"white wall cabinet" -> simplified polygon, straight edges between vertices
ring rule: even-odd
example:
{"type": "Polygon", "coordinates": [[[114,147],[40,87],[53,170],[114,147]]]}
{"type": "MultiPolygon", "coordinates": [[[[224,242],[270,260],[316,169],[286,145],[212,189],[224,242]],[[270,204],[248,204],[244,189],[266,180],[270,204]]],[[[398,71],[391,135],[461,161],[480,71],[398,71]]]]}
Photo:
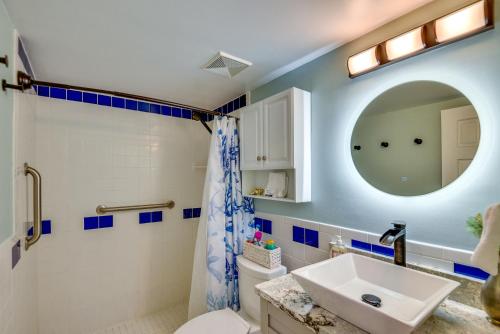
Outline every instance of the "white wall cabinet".
{"type": "Polygon", "coordinates": [[[306,202],[311,200],[311,147],[310,130],[311,124],[310,119],[311,101],[309,92],[295,88],[289,89],[246,107],[240,110],[241,156],[241,169],[243,173],[243,186],[246,197],[256,187],[265,188],[269,171],[286,171],[288,179],[288,195],[284,198],[261,197],[266,199],[295,202],[306,202]]]}

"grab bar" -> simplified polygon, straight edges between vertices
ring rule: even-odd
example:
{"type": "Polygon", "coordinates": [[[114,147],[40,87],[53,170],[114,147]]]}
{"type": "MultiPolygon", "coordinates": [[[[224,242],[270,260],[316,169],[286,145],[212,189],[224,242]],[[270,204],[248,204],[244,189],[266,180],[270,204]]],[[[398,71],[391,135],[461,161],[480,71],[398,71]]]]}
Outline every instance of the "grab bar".
{"type": "Polygon", "coordinates": [[[42,204],[42,194],[41,175],[37,170],[25,163],[24,166],[24,172],[27,177],[28,174],[33,177],[33,236],[27,236],[25,240],[26,240],[25,249],[27,250],[38,241],[41,235],[42,204]]]}
{"type": "Polygon", "coordinates": [[[122,206],[114,207],[107,207],[103,205],[101,205],[97,206],[96,211],[97,214],[102,214],[112,212],[130,211],[137,210],[141,210],[161,208],[167,208],[171,209],[175,206],[175,202],[173,201],[168,201],[164,203],[155,204],[137,205],[122,206]]]}

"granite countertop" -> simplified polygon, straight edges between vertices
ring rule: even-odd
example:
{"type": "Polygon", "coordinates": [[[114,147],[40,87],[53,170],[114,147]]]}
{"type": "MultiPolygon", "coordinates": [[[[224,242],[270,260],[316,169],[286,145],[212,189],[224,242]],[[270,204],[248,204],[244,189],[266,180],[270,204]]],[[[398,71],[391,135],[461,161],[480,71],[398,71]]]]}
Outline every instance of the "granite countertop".
{"type": "MultiPolygon", "coordinates": [[[[315,304],[309,296],[295,280],[290,275],[286,275],[260,284],[255,287],[258,295],[317,333],[326,334],[353,334],[366,332],[315,304]]],[[[485,319],[486,315],[484,311],[447,299],[437,308],[433,315],[420,326],[414,333],[419,334],[429,334],[433,333],[448,334],[485,334],[500,333],[500,328],[492,325],[485,319]]]]}

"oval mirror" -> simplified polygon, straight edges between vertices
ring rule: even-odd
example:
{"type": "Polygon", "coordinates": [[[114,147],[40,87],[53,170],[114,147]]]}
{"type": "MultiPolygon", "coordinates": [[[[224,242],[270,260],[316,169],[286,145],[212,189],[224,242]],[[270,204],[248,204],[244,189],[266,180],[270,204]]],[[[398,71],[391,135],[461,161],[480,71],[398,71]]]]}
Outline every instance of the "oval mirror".
{"type": "Polygon", "coordinates": [[[406,196],[423,195],[437,190],[453,182],[468,168],[476,153],[480,139],[480,123],[473,105],[462,93],[452,87],[440,83],[428,81],[417,81],[403,84],[390,89],[379,96],[368,105],[356,123],[351,140],[351,152],[354,163],[358,171],[366,181],[378,189],[391,194],[406,196]]]}

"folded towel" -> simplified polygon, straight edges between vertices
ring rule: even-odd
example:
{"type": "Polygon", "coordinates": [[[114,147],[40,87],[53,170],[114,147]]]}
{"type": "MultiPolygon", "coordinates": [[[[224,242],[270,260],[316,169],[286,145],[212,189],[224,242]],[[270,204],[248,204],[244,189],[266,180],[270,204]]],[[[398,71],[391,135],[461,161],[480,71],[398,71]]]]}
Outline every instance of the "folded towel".
{"type": "Polygon", "coordinates": [[[497,275],[498,273],[499,252],[500,242],[500,203],[492,206],[487,210],[483,223],[483,231],[480,240],[471,257],[471,262],[476,266],[482,269],[492,275],[497,275]]]}
{"type": "Polygon", "coordinates": [[[287,194],[287,176],[285,172],[270,172],[268,176],[268,181],[267,185],[265,189],[265,195],[280,198],[284,198],[287,194]]]}

